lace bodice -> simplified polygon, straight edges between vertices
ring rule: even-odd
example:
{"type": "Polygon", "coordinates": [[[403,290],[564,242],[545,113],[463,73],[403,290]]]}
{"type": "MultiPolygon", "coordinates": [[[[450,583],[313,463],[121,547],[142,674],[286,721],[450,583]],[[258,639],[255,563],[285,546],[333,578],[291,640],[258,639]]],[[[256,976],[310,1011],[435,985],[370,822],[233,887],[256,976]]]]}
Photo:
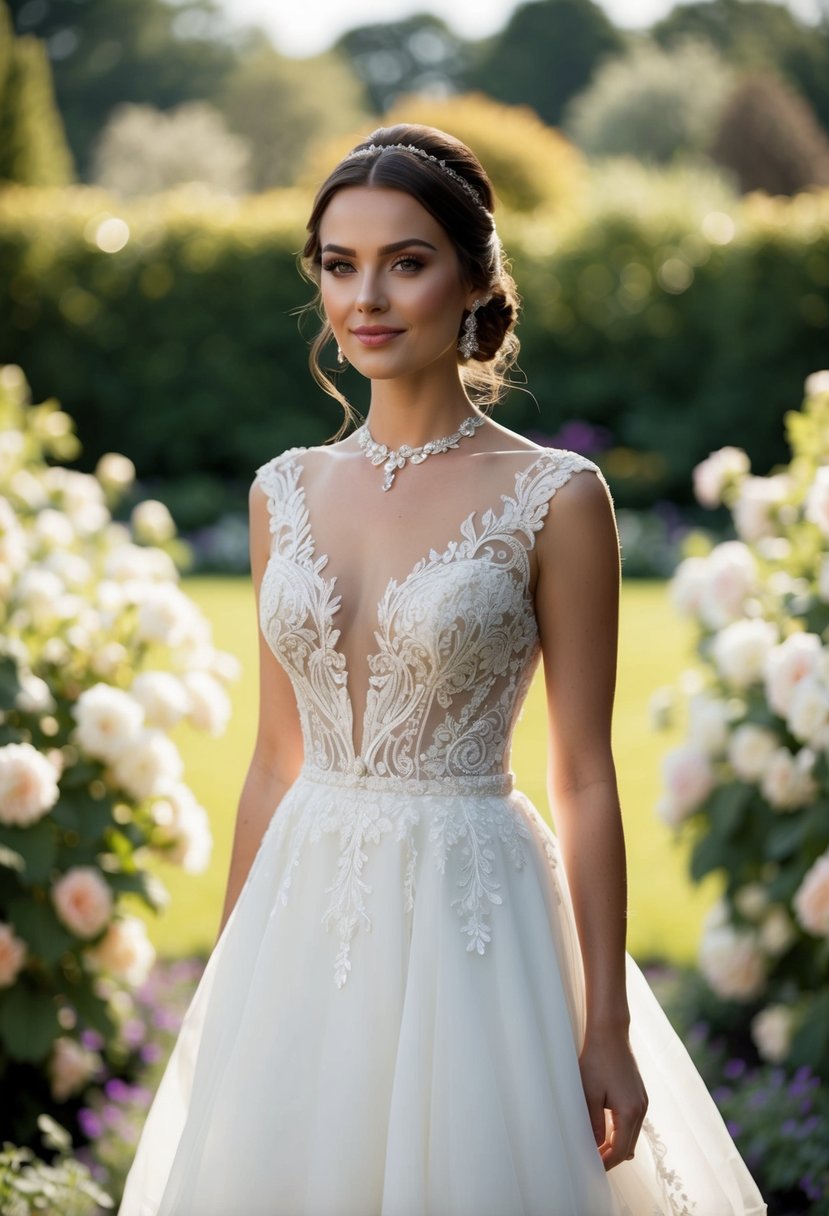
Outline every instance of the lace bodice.
{"type": "Polygon", "coordinates": [[[272,545],[260,592],[260,624],[269,646],[292,680],[301,717],[306,767],[345,780],[401,778],[424,789],[495,790],[506,785],[511,734],[539,657],[538,633],[530,590],[530,552],[554,494],[577,471],[589,469],[601,476],[596,464],[575,453],[552,448],[528,453],[515,475],[511,493],[500,494],[500,506],[470,511],[445,549],[422,556],[403,579],[390,578],[378,603],[374,625],[375,651],[367,656],[368,676],[363,721],[355,723],[347,664],[339,645],[338,612],[341,606],[336,577],[327,577],[328,555],[317,552],[304,491],[301,447],[274,458],[257,469],[257,479],[268,499],[272,545]]]}

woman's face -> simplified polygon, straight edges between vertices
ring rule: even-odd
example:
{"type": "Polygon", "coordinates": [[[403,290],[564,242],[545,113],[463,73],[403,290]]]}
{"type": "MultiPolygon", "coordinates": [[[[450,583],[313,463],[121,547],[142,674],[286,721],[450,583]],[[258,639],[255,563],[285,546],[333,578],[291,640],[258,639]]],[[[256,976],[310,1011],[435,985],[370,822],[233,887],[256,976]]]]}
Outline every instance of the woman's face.
{"type": "Polygon", "coordinates": [[[320,227],[322,302],[335,336],[347,360],[369,379],[387,379],[414,374],[442,361],[457,365],[457,338],[463,314],[478,294],[463,285],[457,251],[443,228],[410,194],[394,189],[356,186],[341,189],[326,207],[320,227]]]}

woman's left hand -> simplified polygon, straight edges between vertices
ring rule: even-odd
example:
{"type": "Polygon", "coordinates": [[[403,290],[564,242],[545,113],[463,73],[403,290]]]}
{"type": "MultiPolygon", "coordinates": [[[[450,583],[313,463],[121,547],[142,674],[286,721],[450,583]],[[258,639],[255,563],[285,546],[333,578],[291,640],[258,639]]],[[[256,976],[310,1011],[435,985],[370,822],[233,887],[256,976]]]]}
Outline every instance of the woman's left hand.
{"type": "Polygon", "coordinates": [[[579,1060],[582,1082],[592,1129],[604,1167],[608,1170],[633,1157],[636,1143],[648,1108],[648,1098],[626,1034],[615,1031],[610,1034],[586,1037],[579,1060]]]}

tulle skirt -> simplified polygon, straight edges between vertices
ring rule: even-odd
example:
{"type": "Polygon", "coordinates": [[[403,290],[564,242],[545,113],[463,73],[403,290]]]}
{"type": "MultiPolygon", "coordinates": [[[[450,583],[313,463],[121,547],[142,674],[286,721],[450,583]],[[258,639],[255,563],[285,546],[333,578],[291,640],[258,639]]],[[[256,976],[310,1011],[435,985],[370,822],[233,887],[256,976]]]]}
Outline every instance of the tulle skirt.
{"type": "Polygon", "coordinates": [[[523,794],[414,793],[389,781],[385,790],[336,787],[303,774],[289,791],[271,820],[237,903],[207,963],[150,1110],[126,1185],[120,1216],[733,1216],[761,1216],[766,1207],[699,1075],[635,964],[628,958],[631,1041],[649,1096],[649,1113],[633,1159],[605,1173],[594,1144],[576,1058],[583,1025],[583,978],[570,900],[554,834],[523,794]],[[436,824],[468,825],[449,840],[453,847],[436,849],[436,824]],[[511,829],[521,832],[521,865],[511,829]],[[498,827],[476,837],[476,823],[498,827]]]}

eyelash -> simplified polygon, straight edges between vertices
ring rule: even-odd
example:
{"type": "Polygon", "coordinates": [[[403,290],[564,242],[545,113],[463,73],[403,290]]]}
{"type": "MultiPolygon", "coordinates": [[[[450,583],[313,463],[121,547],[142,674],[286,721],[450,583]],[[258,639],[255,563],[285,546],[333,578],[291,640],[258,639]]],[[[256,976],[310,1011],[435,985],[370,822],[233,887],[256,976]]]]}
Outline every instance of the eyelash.
{"type": "MultiPolygon", "coordinates": [[[[426,263],[415,255],[406,255],[397,259],[392,265],[392,269],[401,267],[405,264],[409,264],[410,268],[402,270],[404,274],[413,274],[422,269],[426,263]]],[[[342,267],[349,271],[354,268],[351,263],[342,259],[333,259],[322,263],[322,269],[326,272],[342,277],[342,267]]]]}

